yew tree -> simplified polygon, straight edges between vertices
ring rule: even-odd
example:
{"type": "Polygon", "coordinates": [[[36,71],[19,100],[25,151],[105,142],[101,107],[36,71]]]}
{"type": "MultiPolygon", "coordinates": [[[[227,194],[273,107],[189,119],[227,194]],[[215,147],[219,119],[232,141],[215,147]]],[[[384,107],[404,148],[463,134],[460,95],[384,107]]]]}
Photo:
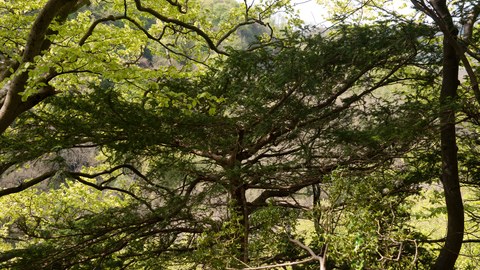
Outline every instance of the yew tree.
{"type": "MultiPolygon", "coordinates": [[[[1,267],[16,269],[113,269],[176,268],[235,269],[316,263],[315,267],[339,268],[432,266],[431,253],[417,244],[427,239],[409,226],[408,195],[419,193],[421,184],[432,182],[431,174],[423,174],[419,156],[432,154],[441,136],[447,203],[448,212],[462,217],[454,143],[457,102],[454,93],[458,59],[440,69],[437,32],[444,26],[424,2],[415,3],[441,27],[386,10],[381,1],[359,2],[358,6],[341,6],[332,21],[337,23],[325,33],[290,27],[279,33],[267,20],[278,11],[293,12],[288,1],[265,1],[256,5],[244,2],[226,12],[210,11],[197,1],[49,1],[2,1],[2,26],[0,112],[0,171],[3,181],[0,203],[10,208],[2,214],[1,267]],[[301,219],[315,220],[315,234],[309,247],[302,242],[308,237],[295,230],[301,219]],[[238,47],[236,33],[254,24],[260,36],[238,47]],[[440,71],[449,78],[439,99],[433,99],[440,71]],[[73,164],[74,156],[87,152],[97,157],[83,164],[73,164]],[[382,19],[362,21],[372,15],[383,14],[382,19]]],[[[436,264],[455,261],[462,238],[462,219],[450,222],[446,244],[436,264]]],[[[450,31],[444,45],[453,44],[447,56],[469,51],[455,42],[455,31],[450,31]]],[[[471,109],[464,114],[475,120],[471,109]]],[[[465,9],[475,11],[475,6],[464,5],[465,9]]],[[[293,16],[290,26],[299,25],[293,16]]]]}
{"type": "MultiPolygon", "coordinates": [[[[313,203],[298,196],[298,192],[316,184],[331,193],[345,180],[345,191],[330,209],[335,212],[351,206],[360,206],[370,227],[369,245],[358,247],[366,252],[341,254],[340,250],[354,250],[346,237],[337,245],[338,231],[324,230],[311,251],[322,256],[321,264],[340,265],[391,263],[377,260],[375,249],[386,259],[396,252],[403,254],[402,263],[408,265],[417,262],[414,242],[409,234],[400,234],[411,243],[408,250],[387,240],[402,227],[400,218],[391,218],[404,210],[391,205],[401,205],[407,195],[417,192],[420,183],[412,178],[390,177],[396,172],[406,172],[394,162],[414,149],[427,148],[437,117],[431,113],[432,105],[415,99],[399,103],[376,93],[380,88],[401,84],[412,88],[430,85],[435,70],[424,64],[436,60],[431,54],[418,54],[431,46],[420,43],[418,37],[434,39],[434,32],[428,27],[406,24],[393,26],[381,23],[369,26],[343,25],[325,35],[287,31],[272,44],[239,51],[226,48],[227,57],[214,59],[201,70],[188,65],[183,72],[156,73],[158,77],[144,77],[143,81],[117,81],[107,76],[82,88],[72,88],[40,103],[34,109],[24,113],[1,137],[2,153],[10,165],[18,168],[26,164],[47,164],[44,171],[17,186],[9,186],[0,191],[4,202],[15,207],[3,220],[4,235],[11,239],[4,242],[3,266],[19,269],[27,267],[67,269],[100,267],[104,268],[183,267],[214,269],[241,269],[248,265],[300,264],[319,259],[304,249],[294,229],[300,217],[308,218],[313,203]],[[94,149],[98,154],[98,165],[72,169],[65,154],[76,149],[94,149]],[[26,189],[41,182],[49,183],[44,193],[26,189]],[[345,176],[339,179],[330,176],[339,172],[345,176]],[[332,254],[330,263],[324,254],[332,254]],[[383,229],[371,230],[378,224],[383,229]]],[[[341,220],[351,234],[363,227],[359,221],[354,225],[341,220]]]]}

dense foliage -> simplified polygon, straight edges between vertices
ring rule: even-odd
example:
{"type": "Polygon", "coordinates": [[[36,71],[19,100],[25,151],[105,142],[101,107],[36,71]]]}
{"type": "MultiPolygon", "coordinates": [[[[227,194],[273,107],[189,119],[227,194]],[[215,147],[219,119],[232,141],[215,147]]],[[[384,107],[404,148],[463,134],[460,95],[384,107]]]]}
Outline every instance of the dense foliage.
{"type": "MultiPolygon", "coordinates": [[[[374,0],[331,20],[342,20],[326,31],[300,26],[295,16],[281,32],[268,21],[277,10],[293,11],[288,1],[269,1],[256,5],[229,1],[181,2],[136,1],[75,2],[64,15],[53,19],[41,51],[29,61],[20,44],[29,44],[28,31],[18,31],[3,44],[1,104],[0,121],[8,121],[0,138],[1,208],[0,266],[6,269],[248,269],[271,266],[319,269],[432,269],[439,252],[431,245],[443,241],[415,224],[422,219],[433,220],[449,210],[442,206],[423,211],[413,211],[428,190],[435,190],[442,172],[443,133],[453,111],[457,111],[459,175],[461,183],[478,188],[478,104],[466,85],[455,98],[437,98],[444,73],[437,27],[378,9],[374,0]],[[360,23],[356,11],[364,10],[389,17],[360,23]],[[24,104],[9,115],[14,91],[24,104]],[[23,80],[23,91],[14,88],[23,80]]],[[[26,28],[49,6],[42,2],[23,7],[31,15],[22,17],[17,2],[2,2],[3,21],[26,28]]],[[[477,204],[466,204],[468,231],[474,233],[478,224],[477,204]]],[[[431,202],[438,203],[442,193],[436,192],[431,202]]],[[[474,201],[479,193],[468,189],[474,201]]],[[[474,263],[464,262],[465,269],[474,263]]]]}

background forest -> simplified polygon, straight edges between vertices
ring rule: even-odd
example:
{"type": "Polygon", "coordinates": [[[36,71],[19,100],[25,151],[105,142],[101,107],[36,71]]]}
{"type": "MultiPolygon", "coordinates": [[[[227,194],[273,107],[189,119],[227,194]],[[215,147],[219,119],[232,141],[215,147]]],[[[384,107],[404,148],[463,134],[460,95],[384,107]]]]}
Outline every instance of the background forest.
{"type": "Polygon", "coordinates": [[[478,24],[480,5],[475,1],[412,0],[408,1],[317,1],[325,8],[325,25],[304,25],[290,0],[245,1],[223,0],[44,0],[40,1],[0,0],[0,269],[415,269],[477,269],[480,264],[480,92],[477,81],[480,56],[478,24]]]}

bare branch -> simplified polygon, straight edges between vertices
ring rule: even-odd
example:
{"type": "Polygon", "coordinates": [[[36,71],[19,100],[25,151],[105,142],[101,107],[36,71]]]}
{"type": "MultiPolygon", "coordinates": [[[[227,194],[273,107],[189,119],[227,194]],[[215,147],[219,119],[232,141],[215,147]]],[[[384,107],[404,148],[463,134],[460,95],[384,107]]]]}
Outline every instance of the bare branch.
{"type": "Polygon", "coordinates": [[[110,15],[110,16],[102,18],[96,19],[92,24],[84,35],[80,40],[78,44],[80,45],[78,46],[83,46],[86,40],[92,35],[94,30],[99,23],[109,21],[114,21],[118,19],[127,18],[124,16],[120,16],[116,17],[112,15],[110,15]]]}
{"type": "Polygon", "coordinates": [[[150,8],[142,6],[142,4],[140,0],[135,0],[135,2],[136,6],[139,11],[146,12],[152,15],[162,21],[166,23],[172,23],[193,31],[204,39],[207,43],[210,49],[220,54],[226,55],[228,56],[229,54],[221,50],[216,46],[212,40],[204,31],[199,28],[192,25],[171,17],[167,17],[162,15],[158,12],[150,8]]]}
{"type": "Polygon", "coordinates": [[[256,267],[239,268],[231,268],[227,267],[227,269],[232,270],[254,270],[267,269],[281,267],[291,266],[305,263],[313,261],[318,260],[320,264],[320,270],[325,270],[325,262],[324,258],[325,258],[328,246],[328,243],[326,246],[324,253],[324,257],[319,257],[321,256],[316,255],[314,251],[299,241],[294,239],[291,239],[287,233],[288,239],[289,241],[295,244],[303,249],[307,250],[311,256],[311,258],[302,261],[286,263],[256,267]]]}
{"type": "Polygon", "coordinates": [[[238,24],[233,28],[230,30],[218,40],[216,45],[217,47],[226,39],[239,28],[242,26],[247,25],[253,24],[256,22],[254,21],[247,21],[238,24]]]}
{"type": "Polygon", "coordinates": [[[124,189],[107,186],[103,186],[92,183],[82,179],[77,173],[69,172],[65,172],[68,174],[73,178],[79,182],[83,184],[91,187],[96,189],[100,191],[107,190],[111,190],[126,194],[130,196],[145,205],[151,212],[155,212],[149,203],[148,203],[143,199],[137,196],[131,192],[127,190],[124,189]]]}
{"type": "Polygon", "coordinates": [[[188,10],[188,0],[185,1],[185,10],[182,10],[182,6],[181,3],[178,3],[178,0],[172,1],[174,0],[166,0],[167,2],[173,6],[176,6],[178,11],[181,13],[186,14],[188,10]]]}

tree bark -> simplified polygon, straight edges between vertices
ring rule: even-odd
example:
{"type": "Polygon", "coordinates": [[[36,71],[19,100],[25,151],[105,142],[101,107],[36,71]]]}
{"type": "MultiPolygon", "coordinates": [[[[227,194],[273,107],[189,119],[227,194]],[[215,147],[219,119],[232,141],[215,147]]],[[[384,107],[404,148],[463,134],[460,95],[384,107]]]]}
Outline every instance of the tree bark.
{"type": "MultiPolygon", "coordinates": [[[[232,193],[232,196],[235,200],[235,211],[237,211],[237,215],[241,217],[239,221],[242,226],[243,230],[243,234],[240,238],[240,249],[241,259],[244,263],[248,263],[248,247],[249,229],[248,210],[246,196],[246,192],[245,185],[241,184],[235,188],[232,193]]],[[[234,181],[238,184],[240,182],[234,181]]]]}
{"type": "MultiPolygon", "coordinates": [[[[457,89],[459,85],[458,75],[459,65],[459,58],[454,47],[449,41],[447,37],[444,37],[443,46],[443,69],[442,86],[440,96],[441,110],[441,141],[442,163],[442,172],[441,179],[443,184],[448,216],[447,233],[445,244],[440,252],[433,269],[454,269],[455,263],[458,257],[462,244],[464,232],[464,215],[463,202],[460,190],[458,168],[456,137],[455,124],[455,106],[454,101],[457,95],[457,89]]],[[[445,0],[437,1],[433,0],[430,2],[447,26],[452,37],[457,38],[458,31],[453,23],[451,14],[447,8],[445,0]]]]}
{"type": "MultiPolygon", "coordinates": [[[[29,35],[22,56],[21,62],[15,62],[6,69],[1,75],[2,80],[11,75],[10,68],[15,70],[25,64],[34,62],[35,56],[40,55],[42,51],[47,49],[51,46],[51,41],[45,38],[47,34],[54,34],[50,27],[51,23],[55,20],[61,23],[67,19],[68,15],[87,3],[89,1],[81,0],[50,0],[45,5],[36,18],[31,27],[29,35]]],[[[37,93],[29,97],[26,101],[22,101],[20,93],[24,91],[27,84],[27,80],[29,79],[28,70],[26,70],[13,77],[10,83],[6,84],[0,91],[3,95],[0,99],[0,134],[4,132],[8,127],[19,115],[33,107],[48,96],[55,94],[55,89],[48,85],[39,89],[37,93]]]]}

